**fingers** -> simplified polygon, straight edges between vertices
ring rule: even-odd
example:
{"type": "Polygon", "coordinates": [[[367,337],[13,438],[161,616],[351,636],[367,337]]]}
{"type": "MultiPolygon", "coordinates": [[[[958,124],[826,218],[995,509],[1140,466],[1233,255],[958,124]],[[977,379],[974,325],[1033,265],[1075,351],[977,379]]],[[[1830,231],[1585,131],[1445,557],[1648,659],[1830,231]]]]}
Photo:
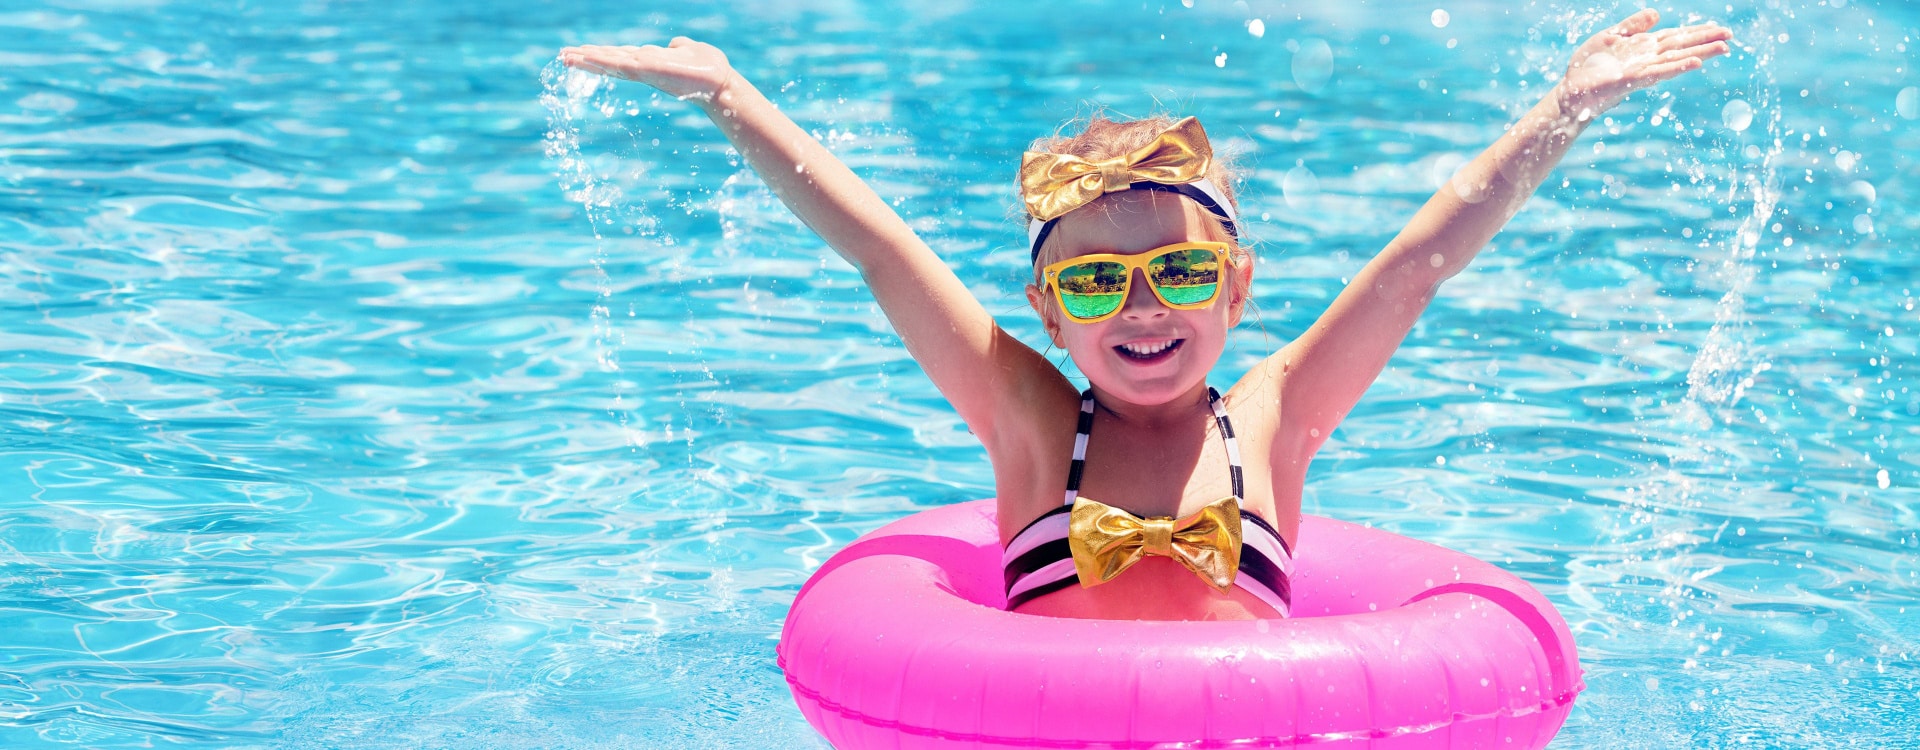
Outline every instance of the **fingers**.
{"type": "Polygon", "coordinates": [[[564,47],[559,54],[562,62],[571,65],[574,61],[583,60],[596,61],[603,66],[623,62],[631,62],[652,54],[668,49],[677,49],[701,44],[687,37],[681,36],[673,38],[667,48],[652,44],[636,46],[628,45],[579,45],[564,47]]]}
{"type": "Polygon", "coordinates": [[[1726,54],[1731,50],[1726,42],[1717,40],[1690,47],[1666,50],[1654,56],[1646,63],[1637,67],[1630,77],[1638,81],[1631,85],[1636,89],[1672,78],[1686,72],[1702,67],[1706,59],[1726,54]]]}
{"type": "Polygon", "coordinates": [[[559,55],[562,65],[604,75],[614,75],[625,66],[633,64],[643,56],[663,49],[655,45],[635,46],[581,45],[564,48],[559,55]]]}
{"type": "Polygon", "coordinates": [[[1663,61],[1676,60],[1687,58],[1705,59],[1726,54],[1730,51],[1730,46],[1721,40],[1709,43],[1682,49],[1670,50],[1661,56],[1663,61]]]}
{"type": "Polygon", "coordinates": [[[1610,31],[1621,36],[1631,36],[1645,32],[1657,24],[1660,17],[1658,12],[1652,9],[1645,9],[1630,16],[1614,26],[1610,31]]]}
{"type": "Polygon", "coordinates": [[[1677,35],[1668,38],[1660,44],[1661,51],[1655,58],[1656,63],[1662,64],[1692,58],[1704,59],[1727,54],[1730,50],[1730,46],[1725,40],[1731,36],[1725,29],[1713,29],[1691,34],[1677,35]]]}
{"type": "Polygon", "coordinates": [[[611,61],[609,52],[612,48],[594,45],[564,48],[560,54],[560,60],[565,66],[605,75],[607,71],[606,65],[611,61]]]}
{"type": "Polygon", "coordinates": [[[1702,24],[1700,25],[1663,30],[1656,36],[1663,46],[1668,49],[1698,46],[1712,42],[1729,40],[1733,37],[1731,30],[1716,24],[1702,24]]]}
{"type": "Polygon", "coordinates": [[[1650,66],[1643,71],[1644,75],[1643,81],[1636,88],[1667,80],[1686,72],[1697,69],[1705,63],[1698,57],[1688,57],[1684,59],[1650,66]]]}

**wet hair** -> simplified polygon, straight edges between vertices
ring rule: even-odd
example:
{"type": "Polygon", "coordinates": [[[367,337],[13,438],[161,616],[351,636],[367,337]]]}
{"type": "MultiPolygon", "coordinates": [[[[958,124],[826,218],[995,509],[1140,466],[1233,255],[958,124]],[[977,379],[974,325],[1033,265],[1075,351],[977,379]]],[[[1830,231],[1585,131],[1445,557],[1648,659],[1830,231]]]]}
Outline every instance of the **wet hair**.
{"type": "MultiPolygon", "coordinates": [[[[1082,120],[1077,118],[1062,125],[1054,136],[1037,139],[1028,147],[1029,151],[1063,154],[1090,160],[1103,160],[1123,155],[1144,146],[1179,122],[1164,112],[1133,120],[1110,120],[1104,110],[1097,110],[1084,119],[1085,125],[1078,134],[1069,137],[1061,134],[1082,120]]],[[[1205,177],[1218,187],[1232,206],[1236,215],[1240,215],[1235,184],[1239,173],[1228,157],[1224,156],[1216,149],[1205,177]]],[[[1233,262],[1240,263],[1252,259],[1251,249],[1243,239],[1235,239],[1225,228],[1222,219],[1189,200],[1194,211],[1208,219],[1214,239],[1229,243],[1233,262]]],[[[1041,246],[1034,264],[1033,285],[1042,285],[1040,269],[1060,259],[1058,248],[1060,243],[1049,238],[1041,246]]],[[[1108,197],[1103,197],[1077,210],[1103,209],[1108,197]]],[[[1031,218],[1023,209],[1019,211],[1023,237],[1026,223],[1031,218]]],[[[1238,226],[1243,238],[1246,225],[1244,217],[1238,226]]]]}

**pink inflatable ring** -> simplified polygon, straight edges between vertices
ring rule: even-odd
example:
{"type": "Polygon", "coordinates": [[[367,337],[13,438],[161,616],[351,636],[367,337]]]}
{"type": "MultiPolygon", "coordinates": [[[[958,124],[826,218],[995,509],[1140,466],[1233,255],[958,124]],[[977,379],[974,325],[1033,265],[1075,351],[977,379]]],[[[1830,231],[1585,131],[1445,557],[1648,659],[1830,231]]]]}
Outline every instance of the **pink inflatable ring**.
{"type": "Polygon", "coordinates": [[[1530,585],[1490,564],[1434,545],[1365,527],[1312,516],[1302,519],[1293,584],[1294,619],[1196,622],[1108,621],[1053,618],[1006,612],[992,500],[943,507],[900,520],[863,537],[832,557],[799,591],[778,645],[778,662],[806,719],[837,748],[1223,748],[1346,745],[1380,748],[1540,748],[1554,736],[1583,688],[1573,638],[1553,606],[1530,585]]]}

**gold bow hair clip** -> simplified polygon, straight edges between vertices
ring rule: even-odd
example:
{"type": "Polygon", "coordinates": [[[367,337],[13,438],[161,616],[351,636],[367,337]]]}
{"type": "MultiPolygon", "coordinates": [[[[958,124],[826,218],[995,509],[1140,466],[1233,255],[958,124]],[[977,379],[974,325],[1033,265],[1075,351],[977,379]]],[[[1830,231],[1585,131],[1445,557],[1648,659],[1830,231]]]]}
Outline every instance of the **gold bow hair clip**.
{"type": "Polygon", "coordinates": [[[1069,546],[1080,584],[1087,588],[1108,581],[1149,554],[1174,558],[1224,594],[1231,587],[1238,571],[1243,529],[1237,497],[1228,496],[1178,520],[1168,517],[1139,518],[1123,510],[1084,498],[1077,498],[1070,515],[1069,546]]]}
{"type": "Polygon", "coordinates": [[[1090,161],[1075,156],[1041,152],[1024,152],[1019,176],[1023,200],[1028,213],[1037,220],[1049,221],[1087,204],[1107,193],[1127,191],[1134,182],[1153,182],[1171,185],[1185,184],[1204,179],[1211,160],[1211,148],[1204,130],[1196,118],[1186,117],[1159,135],[1154,141],[1125,155],[1108,160],[1090,161]]]}

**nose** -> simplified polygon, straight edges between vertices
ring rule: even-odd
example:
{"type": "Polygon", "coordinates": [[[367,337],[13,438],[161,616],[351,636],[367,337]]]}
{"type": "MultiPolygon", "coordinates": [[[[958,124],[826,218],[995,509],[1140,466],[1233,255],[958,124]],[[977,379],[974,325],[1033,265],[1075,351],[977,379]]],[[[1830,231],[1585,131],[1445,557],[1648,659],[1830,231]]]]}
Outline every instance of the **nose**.
{"type": "Polygon", "coordinates": [[[1121,316],[1133,319],[1148,319],[1166,316],[1172,312],[1160,300],[1149,286],[1144,269],[1133,269],[1133,276],[1130,280],[1128,295],[1121,312],[1121,316]]]}

